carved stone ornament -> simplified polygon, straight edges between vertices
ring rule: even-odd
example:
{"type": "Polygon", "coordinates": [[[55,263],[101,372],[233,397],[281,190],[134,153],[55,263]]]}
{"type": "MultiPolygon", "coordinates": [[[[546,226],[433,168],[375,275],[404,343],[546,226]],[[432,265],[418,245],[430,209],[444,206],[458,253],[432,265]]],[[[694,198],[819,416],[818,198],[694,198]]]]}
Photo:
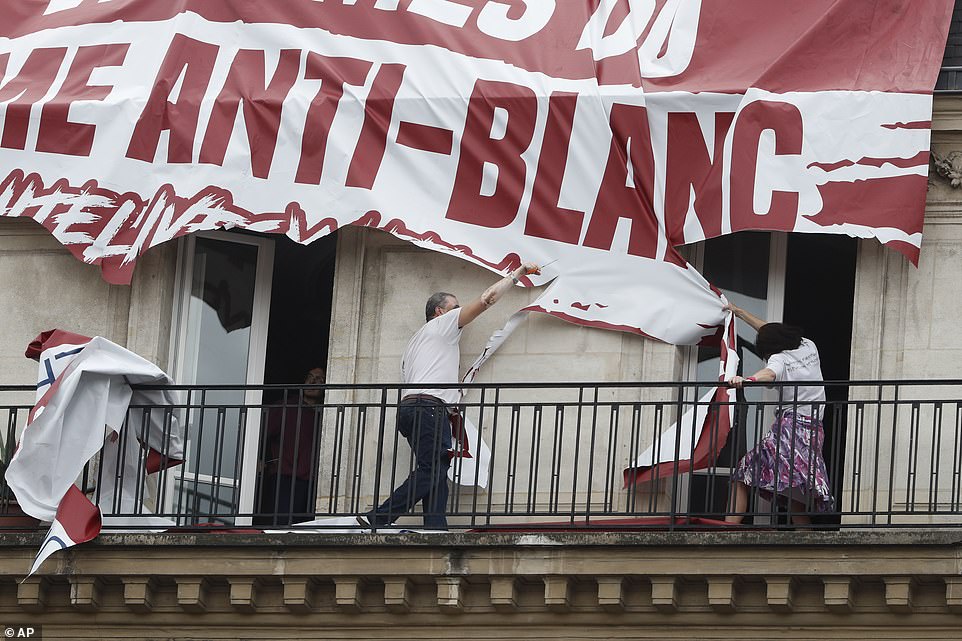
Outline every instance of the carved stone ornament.
{"type": "Polygon", "coordinates": [[[943,155],[931,150],[931,160],[935,170],[936,174],[946,179],[953,188],[958,188],[962,187],[962,151],[956,150],[943,155]]]}

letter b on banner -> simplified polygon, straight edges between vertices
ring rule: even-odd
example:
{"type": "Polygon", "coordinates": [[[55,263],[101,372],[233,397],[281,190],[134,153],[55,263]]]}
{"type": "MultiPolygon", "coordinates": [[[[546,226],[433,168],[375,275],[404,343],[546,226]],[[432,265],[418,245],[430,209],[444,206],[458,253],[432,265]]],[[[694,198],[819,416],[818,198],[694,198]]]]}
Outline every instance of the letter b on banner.
{"type": "Polygon", "coordinates": [[[532,89],[506,82],[477,80],[469,104],[465,127],[460,146],[460,157],[452,196],[446,218],[489,228],[500,228],[509,225],[516,217],[524,191],[526,172],[525,162],[521,157],[532,141],[537,115],[537,98],[532,89]],[[496,170],[496,178],[490,170],[485,181],[485,164],[496,170]],[[505,123],[496,118],[498,111],[508,116],[505,123]],[[485,182],[494,182],[492,190],[485,182]]]}

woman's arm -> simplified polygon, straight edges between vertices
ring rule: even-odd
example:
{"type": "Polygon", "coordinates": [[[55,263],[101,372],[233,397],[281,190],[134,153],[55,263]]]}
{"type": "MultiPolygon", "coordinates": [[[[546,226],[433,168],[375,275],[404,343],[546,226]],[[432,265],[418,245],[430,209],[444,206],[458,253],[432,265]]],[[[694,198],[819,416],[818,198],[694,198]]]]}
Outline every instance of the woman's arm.
{"type": "Polygon", "coordinates": [[[758,331],[767,322],[748,312],[730,303],[723,308],[724,311],[729,311],[733,312],[735,316],[747,322],[754,330],[758,331]]]}
{"type": "Polygon", "coordinates": [[[726,382],[729,387],[741,388],[745,382],[755,382],[764,383],[776,381],[776,375],[774,371],[766,367],[761,369],[751,376],[749,377],[734,376],[726,382]]]}

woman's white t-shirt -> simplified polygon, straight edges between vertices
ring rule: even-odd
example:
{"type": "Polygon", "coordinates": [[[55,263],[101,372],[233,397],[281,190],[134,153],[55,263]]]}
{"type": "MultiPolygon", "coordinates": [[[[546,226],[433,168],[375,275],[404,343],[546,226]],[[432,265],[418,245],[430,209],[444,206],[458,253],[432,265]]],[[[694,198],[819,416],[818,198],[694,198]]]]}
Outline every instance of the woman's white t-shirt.
{"type": "MultiPolygon", "coordinates": [[[[777,382],[821,382],[823,379],[820,367],[820,359],[815,343],[803,337],[798,348],[780,352],[771,356],[768,361],[767,368],[773,371],[777,382]]],[[[793,386],[780,387],[780,408],[786,410],[796,409],[797,413],[809,416],[813,415],[812,403],[816,404],[819,419],[824,414],[825,392],[822,385],[798,385],[797,389],[793,386]]]]}
{"type": "Polygon", "coordinates": [[[455,405],[459,402],[461,394],[459,388],[441,389],[431,387],[431,383],[459,383],[460,348],[459,343],[462,331],[459,326],[460,308],[456,308],[425,323],[411,339],[402,357],[401,366],[402,381],[407,387],[402,392],[402,397],[414,394],[425,394],[439,398],[451,405],[455,405]]]}

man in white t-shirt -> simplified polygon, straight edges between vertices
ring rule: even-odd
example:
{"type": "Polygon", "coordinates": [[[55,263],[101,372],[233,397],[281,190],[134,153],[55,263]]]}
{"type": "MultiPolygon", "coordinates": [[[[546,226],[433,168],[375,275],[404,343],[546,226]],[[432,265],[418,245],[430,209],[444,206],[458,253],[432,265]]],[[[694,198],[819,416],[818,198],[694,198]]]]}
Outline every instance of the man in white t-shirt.
{"type": "Polygon", "coordinates": [[[447,476],[452,440],[448,408],[456,406],[460,399],[460,391],[456,388],[434,387],[439,384],[455,384],[459,382],[460,354],[459,344],[462,328],[499,300],[503,294],[524,275],[541,273],[537,264],[525,263],[487,289],[481,296],[462,307],[454,295],[444,292],[435,293],[428,299],[425,309],[426,322],[412,337],[402,357],[401,366],[402,381],[405,385],[398,410],[397,429],[408,441],[415,459],[415,468],[407,479],[393,491],[390,497],[374,510],[356,518],[363,527],[383,527],[410,512],[418,501],[422,503],[425,529],[447,530],[446,509],[448,494],[447,476]]]}

